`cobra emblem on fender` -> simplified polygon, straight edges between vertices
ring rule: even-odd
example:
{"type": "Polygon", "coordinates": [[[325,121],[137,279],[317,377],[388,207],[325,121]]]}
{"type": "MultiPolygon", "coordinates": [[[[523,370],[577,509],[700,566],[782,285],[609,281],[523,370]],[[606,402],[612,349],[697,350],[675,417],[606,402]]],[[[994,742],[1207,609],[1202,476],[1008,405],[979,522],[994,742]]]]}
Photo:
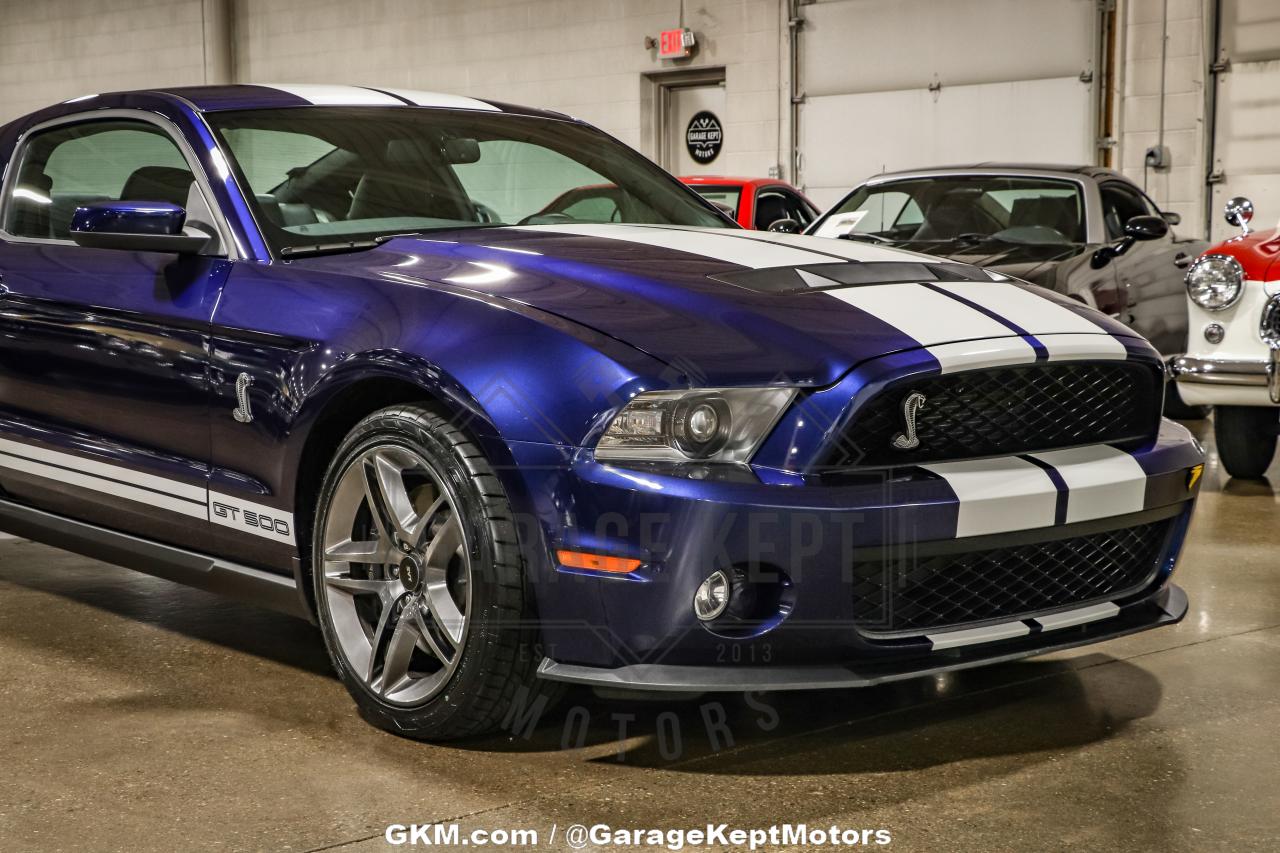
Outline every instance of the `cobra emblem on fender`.
{"type": "Polygon", "coordinates": [[[917,448],[920,444],[917,432],[916,420],[917,414],[924,406],[927,399],[925,395],[919,392],[912,392],[902,402],[902,412],[905,424],[904,432],[896,434],[892,440],[892,447],[901,450],[909,450],[917,448]]]}
{"type": "Polygon", "coordinates": [[[248,424],[254,420],[248,395],[248,389],[252,382],[252,377],[246,373],[239,373],[235,383],[235,390],[237,405],[232,414],[234,419],[239,423],[248,424]]]}

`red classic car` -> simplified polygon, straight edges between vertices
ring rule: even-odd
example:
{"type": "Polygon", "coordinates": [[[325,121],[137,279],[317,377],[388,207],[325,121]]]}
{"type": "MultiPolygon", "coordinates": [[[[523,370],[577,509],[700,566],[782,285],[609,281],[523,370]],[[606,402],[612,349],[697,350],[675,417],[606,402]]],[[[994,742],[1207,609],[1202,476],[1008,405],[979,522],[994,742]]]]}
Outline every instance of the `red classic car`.
{"type": "Polygon", "coordinates": [[[1254,478],[1263,476],[1274,458],[1280,418],[1280,229],[1250,231],[1253,207],[1247,198],[1234,198],[1226,205],[1226,221],[1241,228],[1242,233],[1207,250],[1189,269],[1186,280],[1189,303],[1189,329],[1187,355],[1172,362],[1183,400],[1189,403],[1215,405],[1215,437],[1223,466],[1233,477],[1254,478]]]}
{"type": "Polygon", "coordinates": [[[705,198],[725,210],[744,228],[759,230],[777,230],[799,232],[808,226],[821,211],[794,187],[777,179],[712,176],[682,176],[678,178],[705,198]],[[788,220],[795,222],[798,227],[783,224],[788,220]]]}

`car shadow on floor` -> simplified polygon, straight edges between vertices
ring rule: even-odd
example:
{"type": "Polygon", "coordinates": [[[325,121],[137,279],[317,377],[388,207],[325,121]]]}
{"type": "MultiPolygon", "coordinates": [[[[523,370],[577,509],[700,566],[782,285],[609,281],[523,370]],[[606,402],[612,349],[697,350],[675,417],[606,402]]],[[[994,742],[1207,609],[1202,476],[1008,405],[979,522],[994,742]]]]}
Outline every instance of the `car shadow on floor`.
{"type": "MultiPolygon", "coordinates": [[[[1139,667],[1097,653],[1069,659],[1021,661],[862,689],[763,694],[599,694],[584,688],[570,688],[554,706],[513,716],[498,733],[444,745],[449,749],[516,754],[581,751],[580,760],[703,774],[806,775],[910,770],[995,755],[1037,754],[1075,748],[1115,736],[1134,720],[1151,714],[1160,702],[1160,682],[1139,667]],[[1081,673],[1103,664],[1125,683],[1122,698],[1092,696],[1081,673]],[[808,755],[810,741],[824,745],[808,755]]],[[[0,542],[0,582],[61,598],[201,642],[294,668],[302,674],[334,679],[318,629],[303,621],[28,542],[0,542]]],[[[22,639],[71,656],[91,643],[97,660],[128,668],[136,657],[138,640],[84,621],[82,607],[66,607],[43,613],[38,632],[26,620],[9,617],[4,626],[22,639]]],[[[192,689],[212,677],[193,665],[192,689]]]]}

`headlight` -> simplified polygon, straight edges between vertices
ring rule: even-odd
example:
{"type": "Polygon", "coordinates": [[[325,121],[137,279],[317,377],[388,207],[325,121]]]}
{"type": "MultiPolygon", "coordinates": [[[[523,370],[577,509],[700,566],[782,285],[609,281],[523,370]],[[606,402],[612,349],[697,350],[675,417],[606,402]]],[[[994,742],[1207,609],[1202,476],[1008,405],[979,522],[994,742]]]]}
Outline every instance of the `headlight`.
{"type": "Polygon", "coordinates": [[[1207,310],[1220,310],[1230,307],[1239,299],[1243,289],[1244,275],[1243,269],[1236,259],[1226,255],[1206,255],[1197,260],[1188,272],[1186,278],[1186,284],[1189,296],[1194,303],[1207,310]]]}
{"type": "Polygon", "coordinates": [[[692,460],[727,462],[745,462],[749,460],[796,394],[796,389],[777,388],[731,389],[650,392],[639,394],[615,416],[596,446],[596,458],[603,460],[617,459],[686,462],[692,460]]]}

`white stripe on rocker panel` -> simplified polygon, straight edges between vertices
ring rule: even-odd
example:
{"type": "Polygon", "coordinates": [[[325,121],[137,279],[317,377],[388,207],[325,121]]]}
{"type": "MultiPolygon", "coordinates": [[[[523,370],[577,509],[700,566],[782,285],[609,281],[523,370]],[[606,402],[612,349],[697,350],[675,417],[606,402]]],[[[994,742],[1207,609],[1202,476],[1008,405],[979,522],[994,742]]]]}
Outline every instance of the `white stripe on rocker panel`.
{"type": "MultiPolygon", "coordinates": [[[[892,325],[924,346],[949,342],[985,338],[1015,336],[1014,331],[990,317],[924,285],[913,283],[896,283],[879,285],[863,285],[825,290],[824,294],[854,306],[892,325]]],[[[813,286],[821,286],[828,282],[799,269],[799,274],[813,286]]]]}
{"type": "Polygon", "coordinates": [[[418,106],[457,109],[465,109],[489,111],[500,111],[498,107],[477,99],[452,94],[403,89],[384,88],[383,91],[404,99],[418,106]]]}
{"type": "Polygon", "coordinates": [[[197,486],[136,471],[122,466],[100,462],[66,453],[46,449],[5,439],[0,439],[0,452],[11,454],[71,469],[75,471],[112,479],[201,503],[206,501],[206,489],[202,486],[197,486]]]}
{"type": "Polygon", "coordinates": [[[1055,468],[1068,488],[1066,524],[1142,511],[1144,507],[1147,476],[1132,454],[1106,445],[1093,445],[1084,447],[1030,454],[1055,468]]]}
{"type": "Polygon", "coordinates": [[[309,84],[265,84],[271,88],[291,94],[308,101],[314,105],[353,106],[404,106],[403,101],[390,95],[368,89],[352,86],[309,84]]]}
{"type": "Polygon", "coordinates": [[[667,248],[756,269],[839,262],[829,256],[777,244],[725,235],[716,229],[675,229],[622,225],[584,225],[567,225],[523,226],[528,230],[608,239],[667,248]]]}
{"type": "Polygon", "coordinates": [[[83,489],[201,519],[207,519],[207,507],[202,497],[198,503],[132,486],[84,473],[77,472],[6,454],[0,452],[0,468],[22,472],[70,486],[75,486],[83,489]]]}
{"type": "Polygon", "coordinates": [[[1027,529],[1054,525],[1058,491],[1053,482],[1042,468],[1026,460],[1014,457],[927,464],[921,467],[945,479],[959,500],[956,538],[1027,529]]]}

